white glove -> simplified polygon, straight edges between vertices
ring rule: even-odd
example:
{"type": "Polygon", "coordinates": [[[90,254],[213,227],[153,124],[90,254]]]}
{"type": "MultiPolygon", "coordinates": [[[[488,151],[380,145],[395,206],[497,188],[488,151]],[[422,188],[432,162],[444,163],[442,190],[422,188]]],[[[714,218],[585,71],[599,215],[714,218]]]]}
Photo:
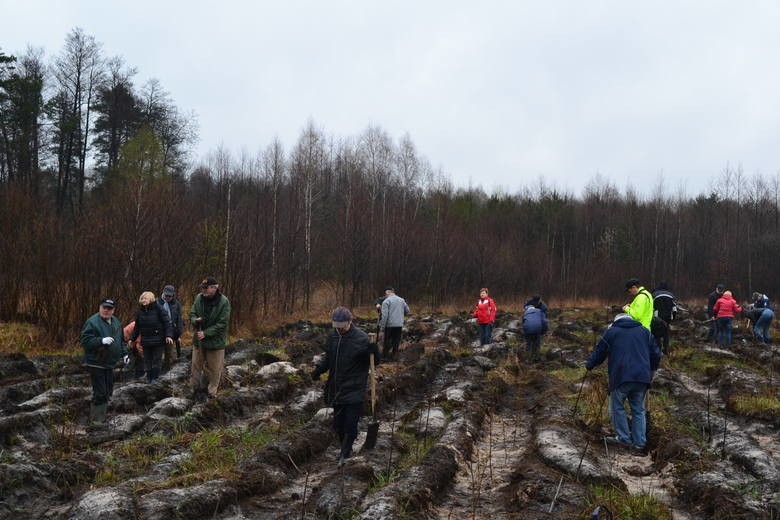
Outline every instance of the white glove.
{"type": "Polygon", "coordinates": [[[106,337],[102,338],[102,344],[106,345],[110,345],[114,342],[114,338],[112,337],[106,337]]]}
{"type": "Polygon", "coordinates": [[[129,357],[130,356],[126,355],[123,357],[123,361],[124,365],[128,365],[129,363],[129,357]]]}

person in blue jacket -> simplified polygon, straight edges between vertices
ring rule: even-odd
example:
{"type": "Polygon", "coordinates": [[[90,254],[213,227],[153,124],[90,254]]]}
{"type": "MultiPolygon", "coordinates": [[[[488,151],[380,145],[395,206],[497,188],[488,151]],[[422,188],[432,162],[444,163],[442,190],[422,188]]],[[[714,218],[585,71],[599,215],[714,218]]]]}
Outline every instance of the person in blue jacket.
{"type": "Polygon", "coordinates": [[[127,349],[124,343],[123,329],[119,320],[114,314],[116,305],[114,299],[106,298],[100,302],[99,311],[87,319],[81,331],[80,342],[84,350],[84,362],[90,373],[92,388],[92,397],[90,409],[90,425],[99,426],[105,424],[107,404],[109,399],[113,392],[113,370],[118,361],[127,354],[127,349]]]}
{"type": "Polygon", "coordinates": [[[546,314],[543,310],[532,305],[528,305],[525,309],[522,320],[523,333],[526,340],[526,349],[531,362],[536,364],[539,360],[539,355],[541,344],[541,337],[548,329],[546,314]]]}
{"type": "Polygon", "coordinates": [[[644,451],[646,447],[646,411],[644,405],[645,394],[659,365],[662,355],[655,340],[650,331],[628,314],[618,314],[611,325],[598,341],[595,349],[586,362],[586,369],[591,370],[607,359],[610,399],[610,416],[616,435],[606,438],[607,442],[633,448],[638,451],[644,451]],[[631,424],[630,431],[624,404],[627,399],[631,412],[631,424]]]}

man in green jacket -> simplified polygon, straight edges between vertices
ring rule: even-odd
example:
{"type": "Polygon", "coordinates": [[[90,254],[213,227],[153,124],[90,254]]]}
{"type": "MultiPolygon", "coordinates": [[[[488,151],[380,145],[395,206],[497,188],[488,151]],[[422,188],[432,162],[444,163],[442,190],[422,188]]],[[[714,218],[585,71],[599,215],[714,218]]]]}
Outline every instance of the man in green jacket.
{"type": "Polygon", "coordinates": [[[190,386],[194,396],[202,391],[201,380],[201,375],[206,376],[208,398],[216,397],[224,364],[224,351],[227,341],[227,331],[230,318],[231,307],[227,298],[220,292],[217,280],[212,277],[206,277],[200,285],[201,291],[196,297],[189,314],[194,333],[193,338],[192,361],[190,386]]]}
{"type": "Polygon", "coordinates": [[[644,288],[639,280],[635,278],[631,278],[626,283],[626,291],[633,297],[633,301],[629,304],[623,307],[624,312],[630,315],[634,320],[638,321],[646,328],[650,331],[653,314],[653,298],[651,293],[644,288]]]}
{"type": "Polygon", "coordinates": [[[108,401],[113,392],[113,370],[120,358],[128,352],[124,344],[123,329],[119,320],[114,314],[115,302],[112,298],[105,298],[100,302],[99,311],[87,319],[81,331],[80,343],[84,350],[84,362],[90,373],[92,388],[92,397],[90,409],[90,425],[99,426],[104,424],[106,419],[106,412],[108,401]]]}

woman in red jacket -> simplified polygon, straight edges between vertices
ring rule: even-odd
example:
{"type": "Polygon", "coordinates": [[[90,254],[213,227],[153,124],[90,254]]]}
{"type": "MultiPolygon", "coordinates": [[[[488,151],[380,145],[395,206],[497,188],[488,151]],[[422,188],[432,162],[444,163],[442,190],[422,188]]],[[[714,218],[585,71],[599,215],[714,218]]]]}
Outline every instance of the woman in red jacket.
{"type": "Polygon", "coordinates": [[[496,305],[492,298],[488,297],[488,288],[480,288],[480,297],[473,315],[477,320],[480,339],[480,344],[483,345],[492,343],[492,334],[496,313],[496,305]]]}
{"type": "Polygon", "coordinates": [[[717,327],[717,343],[721,345],[730,346],[732,337],[732,321],[736,312],[742,312],[742,307],[732,298],[732,292],[728,290],[724,292],[722,297],[718,299],[713,307],[715,315],[717,327]]]}

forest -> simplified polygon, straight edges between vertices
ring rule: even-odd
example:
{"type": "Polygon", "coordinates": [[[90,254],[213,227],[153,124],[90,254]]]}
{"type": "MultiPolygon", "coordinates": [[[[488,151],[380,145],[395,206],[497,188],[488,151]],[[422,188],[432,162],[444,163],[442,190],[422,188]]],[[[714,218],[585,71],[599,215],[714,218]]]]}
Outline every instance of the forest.
{"type": "MultiPolygon", "coordinates": [[[[78,28],[70,31],[60,52],[49,58],[33,47],[14,55],[0,50],[0,227],[5,230],[0,236],[0,319],[41,323],[57,342],[70,341],[102,296],[111,295],[129,309],[143,290],[157,291],[167,282],[178,286],[185,305],[205,275],[217,276],[233,305],[233,323],[246,325],[263,316],[282,316],[309,309],[317,303],[367,305],[390,283],[409,301],[432,309],[475,294],[484,285],[504,303],[538,292],[551,301],[599,300],[622,303],[624,279],[638,276],[650,289],[663,280],[681,297],[701,299],[720,281],[745,300],[754,289],[775,296],[780,286],[772,270],[780,248],[780,175],[746,174],[739,165],[728,165],[713,174],[710,188],[697,194],[686,193],[683,179],[658,179],[653,193],[643,194],[594,173],[582,194],[556,187],[556,180],[529,177],[524,190],[486,194],[483,188],[454,186],[443,168],[431,165],[408,134],[396,138],[375,124],[352,136],[333,136],[313,121],[305,121],[296,143],[257,143],[257,152],[236,154],[221,146],[198,160],[190,156],[198,134],[197,115],[177,107],[172,97],[155,78],[136,86],[137,70],[119,57],[107,57],[101,44],[78,28]]],[[[491,172],[474,172],[474,178],[489,177],[491,172]]]]}

